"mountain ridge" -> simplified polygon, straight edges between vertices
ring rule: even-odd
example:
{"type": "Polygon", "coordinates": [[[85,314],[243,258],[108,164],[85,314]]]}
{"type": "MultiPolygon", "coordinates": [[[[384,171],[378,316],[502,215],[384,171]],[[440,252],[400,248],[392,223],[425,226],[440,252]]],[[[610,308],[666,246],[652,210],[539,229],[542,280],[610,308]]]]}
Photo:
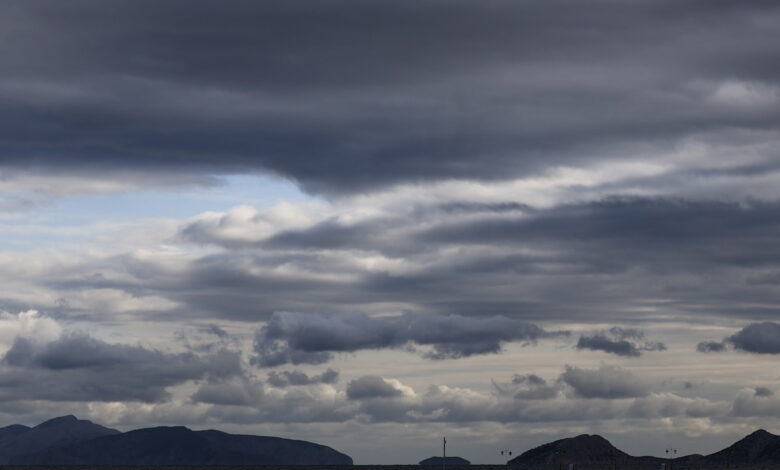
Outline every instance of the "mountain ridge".
{"type": "Polygon", "coordinates": [[[507,465],[520,468],[559,468],[564,465],[573,464],[579,469],[629,467],[639,469],[658,469],[663,464],[688,468],[711,468],[718,467],[741,468],[760,466],[780,466],[780,437],[760,428],[722,450],[707,455],[693,454],[669,459],[660,457],[646,456],[632,456],[615,447],[606,439],[601,436],[585,434],[573,437],[561,439],[535,447],[510,460],[507,465]]]}
{"type": "Polygon", "coordinates": [[[215,465],[353,465],[351,457],[326,446],[306,441],[266,436],[231,434],[215,430],[195,431],[183,426],[162,426],[122,432],[68,415],[46,421],[32,428],[21,425],[12,425],[0,429],[0,465],[39,465],[52,466],[59,465],[184,466],[215,465]]]}

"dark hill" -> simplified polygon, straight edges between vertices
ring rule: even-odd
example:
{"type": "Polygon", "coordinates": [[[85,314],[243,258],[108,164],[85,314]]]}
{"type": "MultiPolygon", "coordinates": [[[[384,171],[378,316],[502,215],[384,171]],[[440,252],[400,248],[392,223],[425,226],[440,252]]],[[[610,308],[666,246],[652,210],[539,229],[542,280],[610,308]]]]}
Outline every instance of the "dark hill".
{"type": "Polygon", "coordinates": [[[329,447],[304,441],[279,438],[245,435],[234,435],[214,430],[194,431],[184,427],[161,427],[140,429],[124,433],[70,416],[66,416],[47,421],[33,428],[17,425],[0,428],[0,465],[82,465],[163,466],[250,465],[352,465],[352,458],[329,447]]]}
{"type": "Polygon", "coordinates": [[[0,447],[6,442],[14,438],[20,434],[27,431],[31,429],[29,427],[17,424],[7,426],[0,429],[0,447]]]}
{"type": "Polygon", "coordinates": [[[69,445],[103,436],[119,434],[117,430],[101,426],[86,420],[80,420],[70,415],[52,419],[32,428],[19,425],[15,425],[4,428],[4,437],[0,439],[0,463],[14,463],[25,456],[47,451],[50,449],[69,445]]]}
{"type": "Polygon", "coordinates": [[[729,447],[713,454],[707,455],[701,459],[708,465],[735,465],[780,464],[780,436],[774,435],[762,429],[752,433],[729,447]]]}
{"type": "Polygon", "coordinates": [[[447,466],[457,466],[470,465],[470,461],[460,457],[454,456],[444,458],[435,456],[423,460],[419,462],[419,465],[432,466],[436,466],[441,467],[445,462],[447,466]]]}
{"type": "Polygon", "coordinates": [[[719,452],[704,456],[696,454],[670,459],[655,457],[637,457],[631,456],[614,447],[603,437],[595,435],[581,435],[576,437],[558,440],[532,449],[511,460],[509,465],[521,468],[557,469],[568,464],[575,464],[578,470],[613,468],[626,468],[646,470],[657,470],[663,464],[671,464],[672,469],[753,468],[780,468],[780,437],[763,430],[758,430],[719,452]]]}
{"type": "Polygon", "coordinates": [[[571,438],[558,440],[532,449],[509,461],[508,464],[512,466],[537,467],[573,463],[580,465],[612,465],[617,461],[625,461],[631,457],[613,446],[610,442],[598,435],[582,435],[571,438]]]}

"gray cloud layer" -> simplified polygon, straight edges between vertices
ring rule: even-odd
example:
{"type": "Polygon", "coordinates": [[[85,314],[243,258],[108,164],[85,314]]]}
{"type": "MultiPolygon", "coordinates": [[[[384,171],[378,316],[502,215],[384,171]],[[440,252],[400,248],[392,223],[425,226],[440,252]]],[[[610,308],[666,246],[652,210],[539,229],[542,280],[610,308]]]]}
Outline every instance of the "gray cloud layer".
{"type": "Polygon", "coordinates": [[[7,4],[0,25],[7,38],[1,52],[4,74],[0,90],[5,102],[0,163],[17,167],[92,170],[126,168],[212,172],[268,170],[297,179],[314,191],[345,192],[401,181],[446,178],[499,179],[556,166],[618,156],[630,149],[660,148],[691,135],[732,136],[745,129],[759,134],[778,125],[777,107],[755,105],[762,88],[778,82],[773,45],[776,41],[777,5],[764,1],[724,2],[600,1],[456,2],[339,1],[326,6],[314,1],[274,4],[239,1],[218,9],[209,1],[118,1],[109,5],[82,0],[69,2],[16,0],[7,4]]]}
{"type": "MultiPolygon", "coordinates": [[[[379,302],[439,314],[519,316],[530,321],[545,319],[598,319],[604,321],[635,321],[638,310],[647,319],[654,298],[669,299],[664,306],[683,315],[710,314],[730,315],[736,311],[748,318],[768,318],[780,310],[776,305],[778,259],[771,254],[780,252],[779,204],[757,200],[734,202],[689,199],[616,196],[541,208],[522,207],[500,212],[480,206],[453,212],[423,199],[413,210],[389,209],[371,217],[338,217],[296,228],[273,231],[264,237],[249,237],[265,215],[259,212],[252,220],[235,222],[230,214],[215,220],[201,219],[187,226],[183,232],[188,239],[221,245],[230,251],[212,255],[193,265],[187,287],[172,285],[175,297],[195,309],[215,311],[227,302],[236,318],[256,318],[258,312],[247,305],[260,305],[265,316],[274,311],[367,311],[379,302]],[[402,263],[405,269],[365,268],[361,258],[374,256],[402,263]],[[271,273],[280,266],[291,266],[305,274],[296,279],[271,273]]],[[[596,344],[586,337],[583,346],[596,344]]],[[[631,347],[621,346],[631,355],[631,347]]]]}
{"type": "MultiPolygon", "coordinates": [[[[304,190],[326,196],[272,207],[242,208],[188,219],[144,220],[141,230],[107,229],[111,221],[86,227],[71,213],[96,202],[72,199],[58,221],[43,213],[2,222],[5,249],[0,252],[0,310],[33,310],[99,330],[109,324],[126,345],[69,333],[51,341],[8,334],[0,366],[0,414],[74,406],[123,415],[139,424],[190,419],[193,423],[494,422],[573,423],[580,428],[611,420],[634,421],[622,428],[646,431],[633,420],[658,420],[690,435],[734,429],[780,412],[773,385],[750,377],[750,368],[731,371],[733,383],[714,385],[686,371],[714,357],[668,352],[634,361],[640,366],[660,357],[688,366],[678,379],[698,384],[682,396],[652,390],[653,377],[609,366],[589,370],[576,363],[555,378],[524,373],[485,392],[457,386],[462,377],[415,391],[394,378],[352,375],[339,385],[335,371],[273,371],[259,381],[237,351],[251,349],[254,365],[323,364],[340,352],[403,349],[436,360],[500,353],[509,342],[530,343],[550,337],[556,323],[592,331],[600,325],[642,325],[650,338],[660,323],[741,318],[746,327],[719,341],[701,342],[699,351],[733,350],[768,355],[780,353],[779,326],[780,299],[780,61],[780,5],[769,1],[591,0],[469,1],[352,0],[276,2],[184,0],[41,1],[7,0],[0,16],[0,211],[28,211],[66,195],[217,184],[221,175],[267,173],[298,182],[304,190]],[[165,330],[184,320],[195,327],[178,335],[179,353],[128,345],[149,330],[165,330]],[[43,232],[69,242],[15,253],[16,244],[36,248],[43,232]],[[720,400],[726,395],[719,387],[743,387],[732,404],[720,400]]],[[[685,342],[682,327],[657,344],[628,329],[583,334],[563,354],[587,357],[606,353],[628,358],[685,342]]],[[[249,203],[249,192],[226,197],[249,203]]],[[[123,200],[116,218],[128,216],[123,200]]]]}
{"type": "Polygon", "coordinates": [[[206,355],[197,355],[189,353],[170,354],[137,346],[107,343],[83,334],[68,333],[51,342],[42,343],[19,336],[2,358],[0,372],[0,395],[6,400],[97,401],[127,401],[162,402],[170,398],[167,388],[187,382],[205,379],[223,379],[243,374],[238,353],[225,350],[206,355]]]}
{"type": "Polygon", "coordinates": [[[274,313],[268,323],[258,331],[255,341],[255,356],[252,361],[259,366],[272,367],[288,363],[299,364],[303,363],[316,364],[323,363],[331,359],[334,352],[352,352],[360,350],[398,348],[408,345],[432,346],[432,350],[422,354],[429,359],[451,359],[483,354],[494,354],[500,352],[503,343],[513,341],[534,342],[540,339],[564,335],[566,332],[548,332],[535,325],[503,317],[483,318],[479,319],[453,315],[447,316],[431,316],[407,314],[397,317],[371,317],[361,314],[323,315],[290,313],[274,313]]]}
{"type": "Polygon", "coordinates": [[[638,357],[645,351],[661,351],[666,350],[665,343],[645,341],[640,343],[636,340],[644,340],[644,335],[641,331],[634,329],[626,329],[619,327],[613,327],[607,331],[597,332],[591,335],[581,335],[575,347],[579,349],[598,350],[622,356],[631,357],[638,357]]]}
{"type": "Polygon", "coordinates": [[[339,372],[329,368],[324,372],[318,375],[311,376],[303,372],[295,370],[291,371],[269,371],[267,380],[270,385],[277,387],[281,387],[310,385],[319,383],[328,384],[333,384],[339,381],[339,372]]]}
{"type": "Polygon", "coordinates": [[[639,378],[627,370],[612,366],[603,365],[598,369],[593,370],[567,366],[565,372],[561,375],[560,379],[572,388],[576,396],[587,398],[605,398],[609,399],[622,398],[632,398],[646,396],[649,392],[648,386],[639,378]]]}
{"type": "Polygon", "coordinates": [[[725,338],[721,342],[707,341],[698,344],[697,349],[700,352],[721,352],[726,350],[730,346],[737,350],[750,353],[763,354],[780,354],[780,324],[773,322],[762,322],[749,324],[734,334],[725,338]]]}

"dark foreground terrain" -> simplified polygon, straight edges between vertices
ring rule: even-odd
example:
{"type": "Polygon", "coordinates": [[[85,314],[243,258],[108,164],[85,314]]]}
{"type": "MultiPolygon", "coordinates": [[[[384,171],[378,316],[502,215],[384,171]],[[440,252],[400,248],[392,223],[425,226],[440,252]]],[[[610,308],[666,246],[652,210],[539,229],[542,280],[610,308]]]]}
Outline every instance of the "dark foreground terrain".
{"type": "Polygon", "coordinates": [[[559,440],[528,450],[509,462],[510,467],[520,470],[567,470],[572,463],[575,470],[625,469],[638,470],[658,470],[741,469],[780,469],[780,437],[764,430],[758,430],[724,449],[709,455],[692,454],[671,459],[648,456],[632,456],[615,447],[606,439],[597,435],[583,435],[559,440]]]}
{"type": "MultiPolygon", "coordinates": [[[[270,466],[105,466],[101,465],[81,466],[5,466],[0,466],[4,470],[413,470],[440,469],[440,467],[413,465],[352,465],[292,466],[288,465],[270,466]]],[[[522,469],[555,470],[568,470],[568,465],[550,465],[534,467],[521,467],[501,465],[469,465],[465,466],[447,466],[445,470],[518,470],[522,469]]],[[[719,467],[709,466],[678,466],[673,466],[670,470],[780,470],[780,464],[775,465],[755,466],[723,466],[719,467]]],[[[649,468],[641,465],[637,467],[628,465],[624,466],[600,465],[575,465],[574,470],[631,470],[649,468]]],[[[660,470],[660,466],[651,468],[653,470],[660,470]]]]}
{"type": "MultiPolygon", "coordinates": [[[[266,436],[236,435],[213,430],[195,431],[182,426],[146,428],[123,432],[69,416],[49,420],[34,427],[16,424],[0,428],[0,470],[66,469],[70,470],[113,469],[210,470],[254,469],[262,470],[444,470],[440,456],[421,461],[435,465],[355,465],[349,456],[329,447],[311,442],[266,436]]],[[[648,456],[633,456],[622,451],[600,436],[586,434],[554,441],[523,452],[504,465],[461,465],[468,460],[451,456],[447,460],[446,470],[624,470],[780,470],[780,436],[759,429],[721,451],[706,455],[688,455],[670,459],[648,456]]]]}

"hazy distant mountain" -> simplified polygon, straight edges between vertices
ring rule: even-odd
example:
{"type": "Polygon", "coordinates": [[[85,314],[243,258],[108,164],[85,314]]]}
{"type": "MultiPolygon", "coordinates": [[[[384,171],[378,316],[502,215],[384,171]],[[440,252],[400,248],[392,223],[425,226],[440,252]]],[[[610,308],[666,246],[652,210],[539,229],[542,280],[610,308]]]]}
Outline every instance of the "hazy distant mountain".
{"type": "Polygon", "coordinates": [[[460,457],[455,456],[451,456],[444,458],[440,456],[435,456],[423,460],[419,462],[419,465],[434,466],[441,467],[445,461],[447,466],[455,466],[470,465],[470,461],[460,457]]]}
{"type": "Polygon", "coordinates": [[[241,435],[233,435],[218,431],[194,431],[184,427],[161,427],[141,429],[124,433],[69,416],[48,421],[36,427],[12,426],[0,429],[0,463],[26,465],[233,465],[352,465],[352,458],[329,447],[309,442],[271,437],[241,435]]]}

